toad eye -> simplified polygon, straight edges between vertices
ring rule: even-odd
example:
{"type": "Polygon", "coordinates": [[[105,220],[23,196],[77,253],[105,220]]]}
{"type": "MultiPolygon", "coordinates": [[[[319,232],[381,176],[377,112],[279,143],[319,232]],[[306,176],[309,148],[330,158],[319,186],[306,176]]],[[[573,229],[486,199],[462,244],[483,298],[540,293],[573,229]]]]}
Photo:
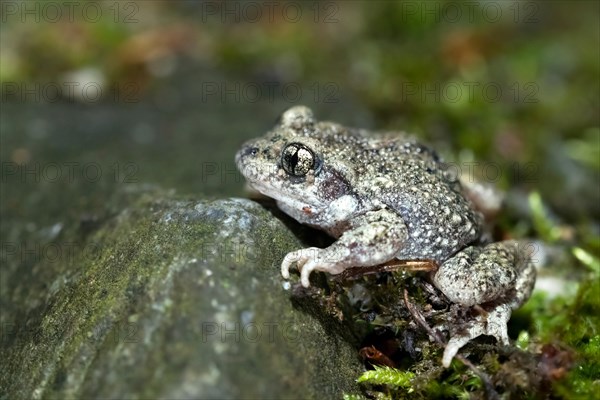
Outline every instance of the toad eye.
{"type": "Polygon", "coordinates": [[[299,143],[291,143],[285,147],[282,153],[281,163],[284,170],[289,174],[295,176],[305,176],[315,165],[315,156],[312,150],[305,146],[299,143]]]}

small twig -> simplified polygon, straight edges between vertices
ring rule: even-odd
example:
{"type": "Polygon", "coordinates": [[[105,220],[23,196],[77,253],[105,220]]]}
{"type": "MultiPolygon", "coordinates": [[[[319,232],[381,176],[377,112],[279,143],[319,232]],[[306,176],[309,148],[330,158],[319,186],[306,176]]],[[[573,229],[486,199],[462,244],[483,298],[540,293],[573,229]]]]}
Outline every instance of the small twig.
{"type": "MultiPolygon", "coordinates": [[[[408,292],[404,287],[403,292],[405,305],[413,318],[436,342],[443,347],[446,347],[446,342],[439,332],[435,331],[428,325],[420,311],[409,301],[408,292]]],[[[499,394],[494,390],[489,376],[480,370],[465,357],[456,353],[455,358],[462,362],[467,367],[476,375],[479,377],[484,384],[486,392],[487,398],[494,400],[499,399],[499,394]]]]}
{"type": "Polygon", "coordinates": [[[438,267],[434,260],[393,260],[379,265],[367,267],[355,267],[347,269],[335,277],[336,280],[344,280],[382,272],[393,272],[402,269],[410,272],[427,271],[435,271],[438,267]]]}

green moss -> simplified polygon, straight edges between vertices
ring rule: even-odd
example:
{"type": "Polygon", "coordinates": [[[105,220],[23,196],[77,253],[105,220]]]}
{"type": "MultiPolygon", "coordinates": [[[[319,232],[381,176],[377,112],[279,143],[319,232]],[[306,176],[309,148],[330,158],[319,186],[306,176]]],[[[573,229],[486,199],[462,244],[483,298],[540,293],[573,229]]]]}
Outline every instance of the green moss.
{"type": "Polygon", "coordinates": [[[572,250],[572,255],[584,265],[588,267],[594,274],[596,276],[600,276],[600,259],[583,249],[575,246],[572,250]]]}
{"type": "Polygon", "coordinates": [[[557,385],[557,392],[567,396],[570,392],[580,398],[590,398],[597,394],[600,387],[600,283],[597,276],[582,283],[574,301],[565,312],[550,318],[542,319],[547,324],[542,327],[544,335],[554,337],[571,347],[575,352],[575,365],[567,377],[557,385]]]}
{"type": "Polygon", "coordinates": [[[533,223],[536,230],[543,240],[549,243],[553,243],[559,240],[561,236],[559,228],[550,218],[547,211],[544,206],[541,196],[538,192],[532,192],[529,196],[529,204],[532,214],[533,223]]]}
{"type": "Polygon", "coordinates": [[[557,297],[549,300],[542,294],[535,295],[522,311],[530,314],[534,323],[534,342],[556,343],[567,348],[572,355],[573,364],[567,376],[555,382],[554,390],[558,393],[567,397],[588,398],[598,392],[600,385],[600,284],[597,274],[591,274],[588,278],[582,281],[574,298],[557,297]]]}
{"type": "Polygon", "coordinates": [[[370,370],[363,373],[356,381],[360,383],[368,383],[376,385],[385,385],[393,387],[404,388],[409,393],[413,392],[411,381],[415,375],[414,373],[407,371],[402,371],[385,366],[375,366],[374,370],[370,370]]]}
{"type": "Polygon", "coordinates": [[[371,371],[367,371],[356,381],[371,387],[380,388],[373,393],[386,393],[390,399],[421,399],[444,398],[469,399],[471,395],[482,392],[483,388],[481,380],[459,362],[454,361],[447,370],[439,369],[433,369],[426,373],[417,373],[410,371],[404,371],[388,367],[376,367],[371,371]]]}
{"type": "Polygon", "coordinates": [[[358,394],[350,394],[344,393],[343,396],[343,400],[367,400],[367,398],[362,395],[358,394]]]}

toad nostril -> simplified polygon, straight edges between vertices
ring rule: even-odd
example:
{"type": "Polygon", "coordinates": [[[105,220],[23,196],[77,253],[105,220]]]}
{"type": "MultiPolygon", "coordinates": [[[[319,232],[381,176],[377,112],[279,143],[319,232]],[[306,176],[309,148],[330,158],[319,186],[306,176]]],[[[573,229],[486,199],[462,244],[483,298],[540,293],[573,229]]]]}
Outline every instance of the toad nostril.
{"type": "Polygon", "coordinates": [[[256,147],[249,147],[244,150],[242,155],[245,156],[256,156],[258,153],[259,149],[256,147]]]}

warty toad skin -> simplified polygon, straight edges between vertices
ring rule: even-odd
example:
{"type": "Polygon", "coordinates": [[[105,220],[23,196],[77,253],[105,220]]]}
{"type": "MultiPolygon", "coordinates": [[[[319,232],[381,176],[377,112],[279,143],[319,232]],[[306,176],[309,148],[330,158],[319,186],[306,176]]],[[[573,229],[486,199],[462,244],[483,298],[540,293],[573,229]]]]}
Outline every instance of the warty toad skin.
{"type": "Polygon", "coordinates": [[[487,315],[479,315],[460,329],[450,329],[451,335],[443,356],[443,365],[447,366],[460,348],[470,340],[482,334],[493,335],[503,344],[509,344],[506,324],[513,310],[517,308],[530,296],[535,280],[535,269],[530,261],[526,245],[516,241],[488,243],[483,239],[483,217],[470,200],[468,191],[476,187],[463,185],[444,165],[435,152],[414,139],[399,133],[374,134],[365,130],[349,128],[333,122],[320,122],[315,119],[311,110],[303,106],[296,106],[284,112],[276,126],[264,136],[245,143],[236,155],[236,163],[251,187],[276,201],[280,209],[301,223],[326,231],[338,240],[326,249],[312,247],[291,252],[282,260],[281,273],[288,280],[290,268],[295,265],[300,272],[302,285],[308,288],[310,272],[317,271],[338,274],[350,267],[373,266],[392,260],[427,260],[438,266],[431,278],[432,283],[451,301],[466,307],[484,304],[492,305],[487,315]]]}

